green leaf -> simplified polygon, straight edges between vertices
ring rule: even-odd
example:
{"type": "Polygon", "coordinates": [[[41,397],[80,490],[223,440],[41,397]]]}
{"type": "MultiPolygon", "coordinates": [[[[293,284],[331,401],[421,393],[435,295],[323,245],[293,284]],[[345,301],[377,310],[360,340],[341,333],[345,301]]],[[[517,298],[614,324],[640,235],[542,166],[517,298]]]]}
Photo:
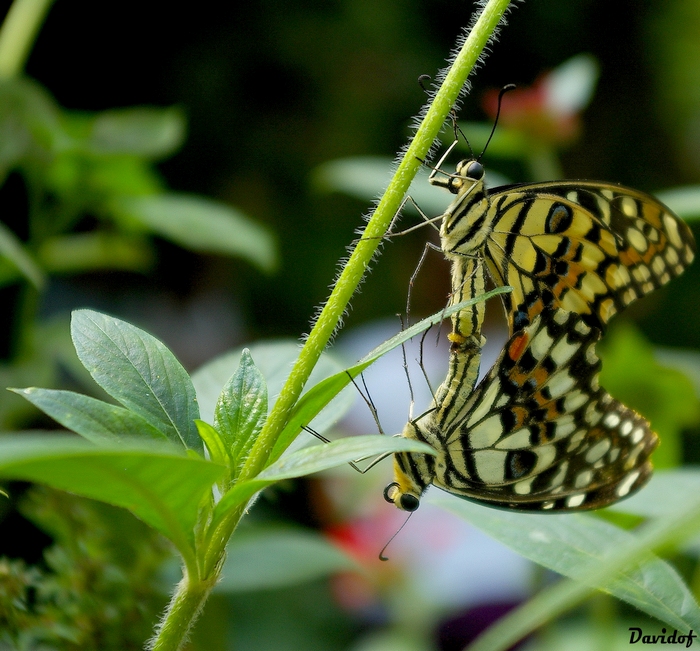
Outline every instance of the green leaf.
{"type": "Polygon", "coordinates": [[[458,311],[497,295],[510,292],[511,287],[499,287],[478,297],[457,304],[419,322],[391,338],[370,352],[356,364],[321,381],[306,392],[295,405],[284,428],[274,446],[270,457],[273,461],[278,458],[297,435],[303,425],[308,425],[324,406],[355,378],[381,356],[418,334],[439,323],[458,311]]]}
{"type": "Polygon", "coordinates": [[[154,261],[153,250],[144,237],[97,231],[92,232],[58,236],[45,239],[38,248],[37,256],[44,268],[50,273],[75,273],[98,269],[112,269],[137,272],[144,272],[151,268],[154,261]]]}
{"type": "MultiPolygon", "coordinates": [[[[561,581],[543,590],[518,608],[502,618],[497,624],[488,630],[470,647],[470,651],[504,651],[528,634],[580,603],[592,593],[591,585],[602,585],[622,569],[649,558],[649,551],[688,539],[700,530],[700,498],[696,493],[674,500],[675,507],[666,511],[663,516],[649,521],[635,529],[632,541],[616,548],[609,548],[605,559],[587,564],[585,570],[585,582],[561,581]]],[[[683,611],[696,610],[698,606],[692,601],[684,605],[683,611]]],[[[698,617],[693,615],[693,621],[698,617]]]]}
{"type": "MultiPolygon", "coordinates": [[[[382,194],[391,179],[394,162],[389,157],[368,157],[349,157],[326,162],[316,168],[313,173],[312,181],[319,191],[329,192],[331,191],[340,192],[364,201],[369,201],[382,194]]],[[[443,213],[450,200],[450,195],[445,193],[444,189],[429,184],[427,179],[429,172],[425,170],[420,170],[410,187],[409,194],[425,213],[439,215],[443,213]]],[[[404,206],[406,210],[416,213],[413,203],[409,202],[404,206]]]]}
{"type": "Polygon", "coordinates": [[[656,193],[655,196],[679,216],[687,220],[694,220],[700,218],[700,185],[694,185],[675,188],[661,192],[656,193]]]}
{"type": "Polygon", "coordinates": [[[189,375],[166,346],[145,331],[118,319],[90,310],[78,310],[73,312],[71,324],[71,333],[78,357],[97,383],[109,394],[126,407],[146,420],[156,429],[163,432],[173,442],[201,453],[203,448],[194,420],[200,416],[194,389],[189,375]]]}
{"type": "Polygon", "coordinates": [[[170,539],[183,554],[192,557],[193,532],[202,500],[210,494],[211,486],[225,471],[225,467],[208,461],[175,454],[162,448],[148,447],[127,449],[123,446],[110,448],[99,448],[79,438],[55,435],[21,435],[0,437],[0,477],[38,482],[77,494],[129,509],[135,515],[170,539]]]}
{"type": "MultiPolygon", "coordinates": [[[[256,342],[248,347],[258,368],[266,380],[269,395],[278,395],[299,353],[300,347],[299,342],[294,340],[256,342]]],[[[202,418],[213,422],[215,407],[223,387],[239,366],[242,350],[238,349],[225,354],[206,364],[194,373],[192,379],[197,392],[202,418]]],[[[347,390],[340,393],[324,409],[317,413],[312,422],[304,422],[320,433],[327,431],[350,407],[356,396],[354,391],[347,390]]],[[[343,367],[332,354],[323,353],[316,364],[307,384],[313,386],[324,378],[339,372],[343,367]]],[[[293,447],[302,447],[314,438],[309,434],[301,434],[295,441],[293,447]]]]}
{"type": "Polygon", "coordinates": [[[168,440],[164,433],[156,429],[140,416],[122,407],[109,404],[91,397],[69,391],[34,388],[10,389],[23,397],[64,426],[96,444],[115,443],[127,443],[136,440],[154,440],[164,442],[168,440]]]}
{"type": "Polygon", "coordinates": [[[236,256],[244,258],[265,272],[271,272],[277,264],[277,252],[274,238],[267,228],[255,222],[241,212],[226,204],[209,199],[185,194],[166,193],[144,196],[116,198],[110,208],[116,215],[139,222],[155,233],[188,249],[195,251],[236,256]]]}
{"type": "Polygon", "coordinates": [[[25,249],[23,244],[10,229],[0,222],[0,257],[3,257],[11,263],[27,280],[33,284],[36,289],[41,289],[45,282],[44,273],[31,256],[25,249]]]}
{"type": "Polygon", "coordinates": [[[199,434],[206,446],[212,460],[217,463],[220,463],[228,467],[230,466],[230,457],[223,442],[219,433],[215,428],[204,421],[197,419],[195,423],[198,429],[199,434]]]}
{"type": "Polygon", "coordinates": [[[365,435],[348,437],[335,441],[305,448],[276,461],[260,473],[256,478],[267,481],[278,481],[315,473],[355,460],[367,459],[388,453],[407,451],[435,455],[435,449],[424,443],[400,436],[390,437],[378,435],[365,435]]]}
{"type": "Polygon", "coordinates": [[[0,177],[3,181],[7,169],[18,164],[21,160],[27,158],[44,161],[48,152],[54,153],[56,149],[67,144],[67,139],[60,121],[59,109],[54,100],[42,86],[26,77],[0,80],[0,177]]]}
{"type": "Polygon", "coordinates": [[[660,436],[663,443],[654,454],[654,462],[657,467],[671,467],[679,464],[681,457],[681,429],[698,423],[700,416],[700,408],[693,384],[683,372],[662,365],[657,361],[654,348],[630,322],[617,322],[599,347],[603,366],[599,381],[613,396],[651,421],[653,428],[660,436]]]}
{"type": "Polygon", "coordinates": [[[675,469],[655,471],[649,482],[642,490],[627,498],[608,507],[611,510],[638,515],[646,518],[663,516],[674,510],[685,508],[685,503],[678,497],[688,495],[700,495],[700,470],[690,467],[684,467],[675,469]]]}
{"type": "Polygon", "coordinates": [[[237,475],[261,430],[267,414],[267,389],[264,377],[255,365],[248,349],[242,351],[239,367],[224,387],[216,404],[214,426],[221,435],[227,451],[231,457],[233,476],[237,475]]]}
{"type": "Polygon", "coordinates": [[[434,455],[436,450],[425,444],[405,437],[389,437],[377,435],[348,437],[328,443],[305,448],[286,455],[268,467],[254,479],[237,483],[224,495],[214,509],[213,525],[209,528],[213,531],[220,520],[230,511],[246,501],[256,493],[266,487],[281,480],[304,476],[332,468],[349,462],[401,451],[419,452],[434,455]]]}
{"type": "Polygon", "coordinates": [[[96,115],[92,121],[92,127],[88,143],[92,151],[99,154],[129,154],[153,159],[166,157],[178,150],[184,141],[186,125],[182,112],[176,108],[138,107],[105,111],[96,115]]]}
{"type": "Polygon", "coordinates": [[[676,347],[670,348],[654,346],[654,356],[662,366],[675,369],[682,372],[692,383],[695,389],[696,396],[700,399],[700,352],[692,349],[676,347]]]}
{"type": "Polygon", "coordinates": [[[220,580],[217,584],[215,591],[228,593],[285,587],[316,579],[344,570],[359,570],[357,564],[319,533],[299,529],[266,527],[262,529],[239,530],[228,545],[226,559],[220,580]]]}
{"type": "Polygon", "coordinates": [[[635,535],[589,515],[567,514],[530,514],[510,513],[487,508],[464,500],[444,497],[430,497],[431,502],[458,515],[523,556],[554,571],[609,593],[666,622],[679,629],[700,629],[700,610],[687,586],[672,567],[649,552],[642,554],[635,565],[626,565],[624,551],[628,549],[632,560],[639,541],[635,535]],[[620,560],[605,576],[599,577],[591,572],[592,568],[600,566],[616,555],[620,560]]]}

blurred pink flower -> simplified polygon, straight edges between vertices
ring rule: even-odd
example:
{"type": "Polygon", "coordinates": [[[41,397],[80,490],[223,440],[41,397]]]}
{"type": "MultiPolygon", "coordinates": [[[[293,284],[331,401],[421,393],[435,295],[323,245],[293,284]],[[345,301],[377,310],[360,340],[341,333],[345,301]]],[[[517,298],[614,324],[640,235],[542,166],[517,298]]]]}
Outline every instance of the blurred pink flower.
{"type": "MultiPolygon", "coordinates": [[[[500,123],[504,126],[523,132],[537,141],[559,147],[573,142],[579,135],[581,126],[580,113],[589,102],[595,89],[598,73],[597,63],[591,55],[582,54],[570,59],[555,69],[542,75],[529,87],[520,87],[505,94],[502,101],[500,123]]],[[[494,119],[497,111],[499,90],[486,91],[482,102],[484,110],[494,119]]]]}

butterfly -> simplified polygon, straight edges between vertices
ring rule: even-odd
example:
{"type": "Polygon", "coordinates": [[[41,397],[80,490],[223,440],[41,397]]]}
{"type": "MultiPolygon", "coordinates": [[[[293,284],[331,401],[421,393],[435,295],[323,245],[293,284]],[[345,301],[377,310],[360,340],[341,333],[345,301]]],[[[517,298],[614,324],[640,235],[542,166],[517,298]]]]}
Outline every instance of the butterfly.
{"type": "Polygon", "coordinates": [[[695,257],[695,242],[690,228],[655,198],[642,192],[609,183],[588,181],[559,181],[510,185],[486,190],[484,166],[476,158],[459,162],[453,175],[435,168],[430,176],[430,183],[448,189],[457,196],[441,217],[441,247],[447,259],[482,256],[496,285],[510,285],[514,290],[503,298],[510,334],[519,330],[545,308],[561,308],[580,315],[588,325],[603,330],[611,317],[638,298],[667,283],[672,277],[680,275],[695,257]]]}
{"type": "Polygon", "coordinates": [[[429,484],[485,505],[521,511],[567,511],[600,508],[635,492],[650,478],[652,467],[648,458],[659,442],[647,421],[612,397],[597,384],[601,363],[595,351],[602,330],[588,325],[583,315],[559,308],[541,310],[528,324],[510,337],[496,363],[474,391],[470,386],[470,356],[459,353],[451,355],[450,373],[438,393],[434,408],[406,424],[402,436],[427,443],[437,451],[435,456],[408,452],[394,454],[395,479],[383,492],[386,500],[407,511],[414,511],[429,484]]]}

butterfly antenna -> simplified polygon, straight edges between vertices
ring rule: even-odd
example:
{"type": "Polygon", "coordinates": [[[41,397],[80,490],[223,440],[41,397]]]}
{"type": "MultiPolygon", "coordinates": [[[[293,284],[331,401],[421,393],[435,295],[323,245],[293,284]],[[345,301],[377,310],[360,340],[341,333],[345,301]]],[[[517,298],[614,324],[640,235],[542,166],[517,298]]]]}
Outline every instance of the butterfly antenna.
{"type": "Polygon", "coordinates": [[[424,84],[424,82],[428,81],[432,81],[431,75],[423,74],[418,77],[418,84],[423,91],[428,95],[430,95],[430,91],[424,84]]]}
{"type": "Polygon", "coordinates": [[[460,134],[467,146],[470,152],[471,158],[475,158],[474,152],[468,139],[463,131],[459,126],[457,120],[457,116],[456,112],[453,107],[450,112],[450,116],[452,121],[455,143],[459,140],[460,134]]]}
{"type": "Polygon", "coordinates": [[[508,92],[516,88],[515,84],[508,84],[502,88],[499,94],[498,98],[497,111],[492,130],[482,152],[476,160],[480,161],[488,147],[496,129],[500,115],[503,96],[508,92]]]}
{"type": "Polygon", "coordinates": [[[393,534],[389,540],[382,549],[379,554],[379,560],[383,561],[387,561],[390,559],[384,555],[384,551],[385,552],[387,548],[396,537],[402,530],[404,528],[415,511],[411,511],[408,515],[406,519],[399,529],[393,534]]]}

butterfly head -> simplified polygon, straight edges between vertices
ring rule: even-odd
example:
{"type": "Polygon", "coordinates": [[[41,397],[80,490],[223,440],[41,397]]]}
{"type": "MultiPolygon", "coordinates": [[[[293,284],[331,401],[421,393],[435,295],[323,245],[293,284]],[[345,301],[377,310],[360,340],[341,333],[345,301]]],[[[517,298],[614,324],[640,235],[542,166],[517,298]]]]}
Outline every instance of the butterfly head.
{"type": "Polygon", "coordinates": [[[420,506],[420,498],[412,491],[407,492],[403,490],[399,482],[392,482],[384,489],[384,499],[388,502],[393,504],[402,510],[410,512],[414,511],[420,506]]]}
{"type": "MultiPolygon", "coordinates": [[[[462,185],[466,181],[471,185],[482,180],[484,176],[485,172],[483,165],[478,160],[472,159],[466,159],[459,162],[456,167],[456,172],[455,176],[459,178],[453,180],[462,180],[462,185]]],[[[457,193],[458,190],[452,192],[457,193]]]]}
{"type": "MultiPolygon", "coordinates": [[[[386,501],[405,511],[414,511],[420,506],[420,498],[434,478],[434,458],[430,455],[407,452],[394,453],[394,481],[385,488],[384,497],[386,501]]],[[[409,422],[404,430],[403,437],[421,440],[417,435],[418,429],[414,423],[409,422]]]]}
{"type": "Polygon", "coordinates": [[[479,183],[483,181],[485,171],[483,165],[477,160],[472,158],[463,160],[458,163],[454,174],[446,174],[444,179],[435,176],[430,180],[431,184],[448,189],[452,194],[459,194],[465,189],[469,190],[479,183]]]}

